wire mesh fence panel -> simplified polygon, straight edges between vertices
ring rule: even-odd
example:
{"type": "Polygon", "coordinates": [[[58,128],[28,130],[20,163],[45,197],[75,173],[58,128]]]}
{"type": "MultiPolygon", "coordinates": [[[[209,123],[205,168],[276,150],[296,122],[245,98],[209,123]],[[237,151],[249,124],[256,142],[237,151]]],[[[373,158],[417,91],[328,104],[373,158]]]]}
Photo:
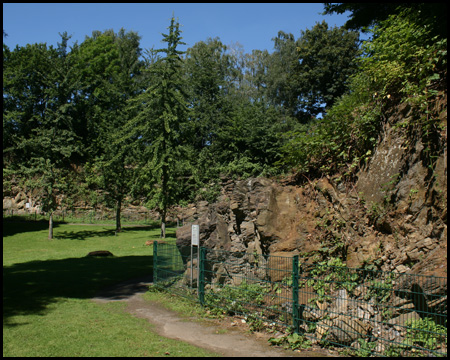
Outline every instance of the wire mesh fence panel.
{"type": "Polygon", "coordinates": [[[447,356],[447,278],[363,269],[348,268],[341,262],[336,260],[315,264],[302,264],[297,257],[286,257],[201,248],[200,264],[196,263],[199,255],[190,253],[191,247],[180,248],[173,244],[159,244],[157,258],[158,281],[163,281],[175,290],[181,289],[192,296],[199,289],[198,296],[203,305],[231,315],[241,315],[263,327],[272,326],[291,327],[311,344],[337,348],[350,355],[358,356],[447,356]]]}
{"type": "Polygon", "coordinates": [[[348,348],[360,355],[408,356],[413,355],[443,355],[447,353],[446,309],[447,287],[447,279],[445,278],[348,268],[344,266],[333,266],[313,264],[302,266],[300,277],[300,296],[301,302],[299,315],[300,331],[314,343],[348,348]]]}
{"type": "Polygon", "coordinates": [[[266,257],[260,254],[254,253],[234,252],[206,249],[205,274],[205,305],[211,308],[217,308],[228,314],[233,315],[237,314],[258,319],[272,323],[289,324],[292,320],[292,291],[288,284],[292,281],[292,272],[289,267],[290,259],[281,257],[266,257]],[[273,277],[280,280],[276,283],[270,280],[273,277]]]}
{"type": "Polygon", "coordinates": [[[198,247],[183,246],[179,247],[172,243],[162,243],[154,242],[154,283],[175,292],[179,295],[191,298],[196,296],[196,292],[198,277],[197,261],[198,253],[198,247]]]}

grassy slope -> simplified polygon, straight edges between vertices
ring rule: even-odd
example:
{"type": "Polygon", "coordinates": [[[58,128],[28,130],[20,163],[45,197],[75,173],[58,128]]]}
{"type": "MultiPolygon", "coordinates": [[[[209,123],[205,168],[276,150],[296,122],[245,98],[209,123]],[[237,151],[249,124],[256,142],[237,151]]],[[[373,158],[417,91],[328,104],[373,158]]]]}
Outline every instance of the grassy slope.
{"type": "MultiPolygon", "coordinates": [[[[164,356],[166,352],[173,356],[211,356],[211,353],[181,342],[160,337],[152,331],[152,326],[144,320],[135,318],[123,311],[124,303],[95,304],[90,299],[100,288],[137,276],[145,275],[152,272],[152,246],[144,246],[145,241],[159,238],[159,229],[139,228],[127,228],[116,237],[112,227],[96,226],[58,225],[55,229],[55,240],[48,241],[46,223],[4,223],[3,242],[3,356],[164,356]],[[109,250],[116,256],[108,258],[96,258],[86,257],[87,253],[96,250],[109,250]]],[[[168,235],[174,237],[174,229],[168,229],[168,235]]]]}

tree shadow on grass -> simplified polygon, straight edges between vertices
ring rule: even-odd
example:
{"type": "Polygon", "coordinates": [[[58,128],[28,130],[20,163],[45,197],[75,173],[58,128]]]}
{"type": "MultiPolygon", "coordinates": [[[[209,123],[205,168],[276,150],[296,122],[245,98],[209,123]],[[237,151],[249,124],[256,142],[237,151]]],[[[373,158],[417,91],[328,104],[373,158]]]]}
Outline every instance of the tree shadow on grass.
{"type": "MultiPolygon", "coordinates": [[[[33,232],[37,231],[48,230],[49,226],[49,222],[45,220],[34,221],[24,220],[19,217],[10,217],[3,220],[3,237],[11,236],[18,233],[29,232],[33,232]]],[[[54,228],[58,228],[58,224],[53,223],[54,228]]]]}
{"type": "Polygon", "coordinates": [[[89,231],[91,230],[73,231],[59,231],[55,234],[55,238],[58,239],[82,240],[86,240],[86,239],[94,237],[100,237],[115,236],[115,230],[113,229],[111,230],[102,230],[104,231],[95,230],[89,231]]]}
{"type": "Polygon", "coordinates": [[[153,256],[125,256],[121,257],[107,257],[103,258],[95,257],[71,258],[55,260],[33,261],[3,267],[3,326],[19,326],[10,318],[17,315],[28,315],[35,314],[44,315],[48,310],[49,305],[63,298],[76,298],[81,299],[92,298],[99,290],[125,280],[140,276],[153,274],[153,256]]]}
{"type": "MultiPolygon", "coordinates": [[[[29,220],[24,220],[24,218],[19,216],[12,216],[14,217],[3,218],[3,237],[11,236],[19,233],[40,231],[44,230],[48,230],[49,226],[48,220],[41,220],[37,221],[29,220]]],[[[81,227],[92,226],[92,231],[88,230],[82,231],[69,231],[55,232],[54,234],[56,238],[72,239],[77,240],[83,240],[90,237],[97,236],[115,236],[115,224],[79,224],[70,224],[74,226],[78,225],[81,227]],[[95,230],[99,226],[111,226],[111,229],[101,231],[95,230]]],[[[157,225],[124,225],[121,231],[147,231],[159,228],[157,225]]],[[[55,222],[53,224],[54,229],[69,224],[65,222],[55,222]]],[[[168,237],[176,236],[171,234],[165,235],[168,237]]]]}
{"type": "MultiPolygon", "coordinates": [[[[69,231],[61,231],[55,232],[55,238],[58,239],[83,240],[85,240],[94,237],[112,237],[116,235],[115,227],[107,230],[98,230],[98,228],[93,227],[93,230],[69,231]]],[[[130,231],[147,231],[155,229],[150,226],[128,226],[122,229],[120,233],[124,233],[130,231]]],[[[167,237],[175,237],[175,234],[168,234],[167,237]]],[[[85,227],[87,225],[82,225],[85,227]]]]}

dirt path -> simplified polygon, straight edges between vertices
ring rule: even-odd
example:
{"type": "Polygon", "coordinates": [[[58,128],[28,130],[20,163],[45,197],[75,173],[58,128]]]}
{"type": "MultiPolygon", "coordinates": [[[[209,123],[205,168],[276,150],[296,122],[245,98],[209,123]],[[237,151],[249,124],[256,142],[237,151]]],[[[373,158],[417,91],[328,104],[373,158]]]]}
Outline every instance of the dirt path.
{"type": "Polygon", "coordinates": [[[200,322],[179,317],[176,313],[167,309],[156,303],[144,300],[141,295],[147,291],[152,279],[148,277],[127,281],[106,289],[92,299],[96,302],[101,303],[113,301],[127,301],[126,311],[139,318],[143,318],[155,325],[158,334],[168,338],[184,341],[215,352],[228,357],[319,357],[326,356],[325,353],[309,351],[295,352],[272,347],[267,342],[267,338],[262,338],[254,334],[247,334],[236,328],[222,326],[217,323],[200,322]]]}

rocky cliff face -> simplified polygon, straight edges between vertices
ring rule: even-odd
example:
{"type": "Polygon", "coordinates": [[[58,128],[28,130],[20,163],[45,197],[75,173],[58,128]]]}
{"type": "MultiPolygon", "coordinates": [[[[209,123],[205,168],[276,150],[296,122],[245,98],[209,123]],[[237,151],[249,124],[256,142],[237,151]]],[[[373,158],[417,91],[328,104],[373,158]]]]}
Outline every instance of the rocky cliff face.
{"type": "MultiPolygon", "coordinates": [[[[201,245],[213,248],[254,253],[289,256],[297,253],[305,262],[314,262],[332,257],[341,257],[349,267],[361,267],[371,265],[382,270],[447,276],[447,188],[446,141],[435,145],[442,147],[439,158],[427,159],[426,145],[418,138],[413,146],[400,128],[394,125],[401,118],[411,117],[411,109],[402,106],[385,126],[383,134],[371,160],[359,173],[357,182],[350,187],[338,182],[338,178],[324,178],[310,182],[302,186],[284,185],[265,178],[255,178],[236,182],[229,180],[225,182],[219,201],[211,205],[204,202],[180,211],[179,217],[201,225],[201,245]]],[[[177,244],[190,244],[190,223],[177,230],[177,244]]],[[[446,110],[441,115],[446,127],[446,110]]]]}

